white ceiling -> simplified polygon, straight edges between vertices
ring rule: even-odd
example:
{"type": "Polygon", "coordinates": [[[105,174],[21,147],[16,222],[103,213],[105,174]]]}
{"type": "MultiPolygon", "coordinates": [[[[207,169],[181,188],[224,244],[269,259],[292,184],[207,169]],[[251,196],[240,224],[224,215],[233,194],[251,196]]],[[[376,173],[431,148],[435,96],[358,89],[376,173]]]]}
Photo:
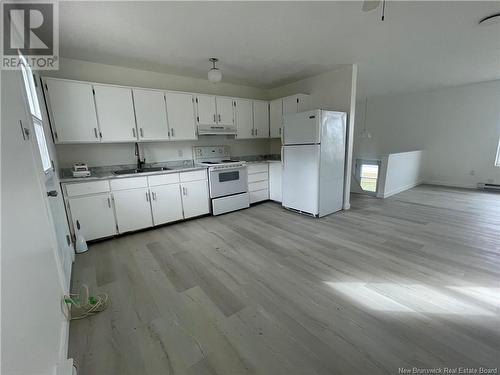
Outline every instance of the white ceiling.
{"type": "Polygon", "coordinates": [[[362,96],[424,90],[466,83],[500,79],[500,23],[484,26],[477,25],[480,18],[500,10],[500,2],[457,1],[433,2],[388,2],[385,21],[381,23],[379,10],[365,13],[361,11],[361,2],[148,2],[60,2],[60,28],[61,56],[66,57],[129,67],[204,78],[209,65],[208,58],[212,56],[220,58],[225,81],[265,88],[271,88],[347,64],[357,63],[359,67],[359,89],[362,96]]]}

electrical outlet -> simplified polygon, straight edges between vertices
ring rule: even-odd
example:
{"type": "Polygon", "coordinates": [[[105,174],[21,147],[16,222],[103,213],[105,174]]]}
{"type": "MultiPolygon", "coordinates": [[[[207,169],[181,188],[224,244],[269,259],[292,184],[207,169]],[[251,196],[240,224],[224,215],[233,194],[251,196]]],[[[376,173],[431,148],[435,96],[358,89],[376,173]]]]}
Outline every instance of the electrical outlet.
{"type": "Polygon", "coordinates": [[[179,150],[178,151],[178,155],[179,157],[183,157],[183,150],[181,149],[179,150]]]}

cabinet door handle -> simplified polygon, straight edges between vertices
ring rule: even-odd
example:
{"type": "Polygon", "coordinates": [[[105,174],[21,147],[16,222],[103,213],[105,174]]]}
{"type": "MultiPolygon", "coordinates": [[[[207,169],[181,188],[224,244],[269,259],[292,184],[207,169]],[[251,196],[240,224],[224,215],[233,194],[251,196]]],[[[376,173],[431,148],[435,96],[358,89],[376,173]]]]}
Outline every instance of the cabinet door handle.
{"type": "Polygon", "coordinates": [[[140,136],[143,137],[144,137],[144,135],[143,128],[140,128],[140,136]]]}
{"type": "Polygon", "coordinates": [[[55,190],[50,190],[52,191],[48,191],[47,194],[48,197],[56,197],[58,196],[58,192],[55,190]]]}
{"type": "Polygon", "coordinates": [[[81,227],[80,224],[79,220],[76,220],[76,225],[78,230],[80,230],[81,227]]]}
{"type": "Polygon", "coordinates": [[[221,121],[221,115],[219,113],[218,117],[220,123],[221,121]]]}
{"type": "Polygon", "coordinates": [[[94,128],[94,133],[96,138],[98,138],[98,135],[97,128],[94,128]]]}
{"type": "Polygon", "coordinates": [[[132,128],[133,137],[135,138],[136,137],[136,133],[135,128],[132,128]]]}
{"type": "Polygon", "coordinates": [[[258,134],[258,129],[255,129],[255,136],[259,135],[258,134]]]}
{"type": "Polygon", "coordinates": [[[281,136],[282,132],[281,126],[278,131],[280,136],[281,136]]]}
{"type": "Polygon", "coordinates": [[[150,200],[149,196],[149,192],[144,193],[146,194],[146,201],[149,202],[150,200]]]}
{"type": "Polygon", "coordinates": [[[174,129],[175,128],[171,128],[171,136],[174,137],[175,136],[174,129]]]}
{"type": "Polygon", "coordinates": [[[216,116],[214,113],[213,118],[213,122],[216,123],[216,116]]]}
{"type": "Polygon", "coordinates": [[[152,192],[152,198],[155,202],[156,200],[156,193],[154,192],[152,192]]]}
{"type": "Polygon", "coordinates": [[[111,199],[108,197],[107,199],[108,207],[111,208],[111,199]]]}

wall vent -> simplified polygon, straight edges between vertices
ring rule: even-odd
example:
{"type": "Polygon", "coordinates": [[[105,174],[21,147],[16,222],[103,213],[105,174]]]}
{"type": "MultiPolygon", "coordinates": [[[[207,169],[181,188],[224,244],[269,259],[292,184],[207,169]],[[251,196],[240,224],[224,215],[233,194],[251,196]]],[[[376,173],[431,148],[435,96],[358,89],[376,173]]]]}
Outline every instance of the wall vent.
{"type": "Polygon", "coordinates": [[[500,184],[484,183],[478,183],[478,189],[489,190],[495,190],[500,191],[500,184]]]}

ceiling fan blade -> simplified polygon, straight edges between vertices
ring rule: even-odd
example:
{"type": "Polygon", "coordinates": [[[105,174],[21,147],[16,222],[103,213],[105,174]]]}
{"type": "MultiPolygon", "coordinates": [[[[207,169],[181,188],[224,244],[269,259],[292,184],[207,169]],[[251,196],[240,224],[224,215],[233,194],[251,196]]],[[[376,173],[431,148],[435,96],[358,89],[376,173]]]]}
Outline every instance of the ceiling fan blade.
{"type": "Polygon", "coordinates": [[[364,0],[362,6],[362,10],[366,12],[376,9],[380,4],[381,1],[379,0],[364,0]]]}

